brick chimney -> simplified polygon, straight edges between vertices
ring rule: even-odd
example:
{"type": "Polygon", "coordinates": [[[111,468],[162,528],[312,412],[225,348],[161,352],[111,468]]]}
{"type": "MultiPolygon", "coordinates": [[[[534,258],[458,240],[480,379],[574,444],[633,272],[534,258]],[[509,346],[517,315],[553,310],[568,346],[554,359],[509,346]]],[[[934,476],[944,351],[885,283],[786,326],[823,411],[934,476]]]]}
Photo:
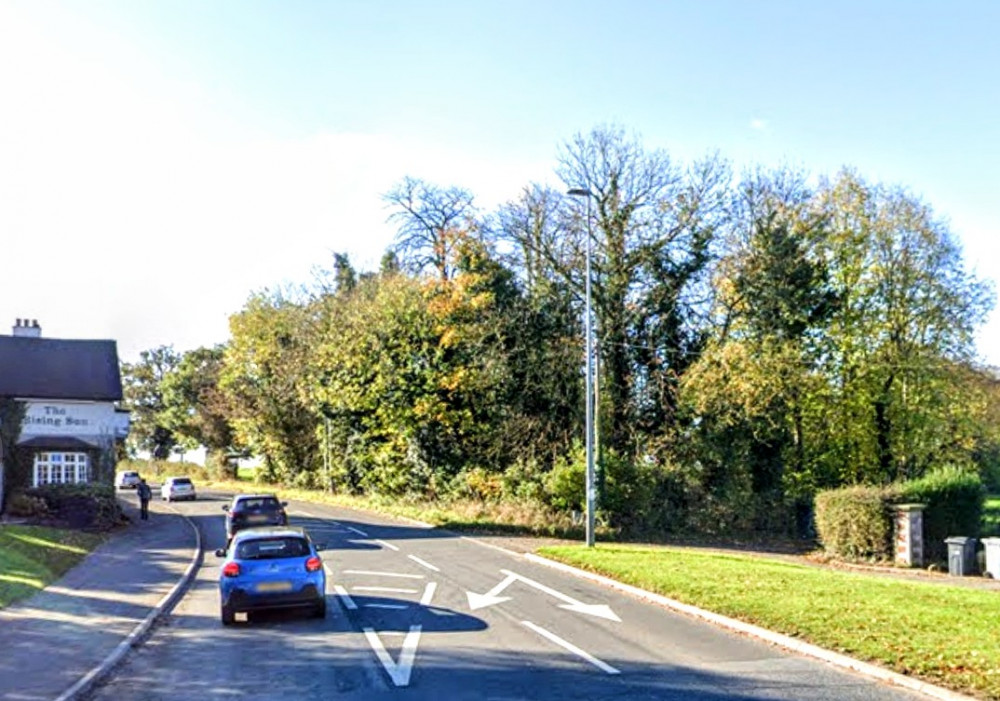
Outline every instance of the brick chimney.
{"type": "Polygon", "coordinates": [[[12,335],[18,337],[24,337],[39,338],[41,335],[41,328],[37,320],[33,320],[17,318],[16,323],[12,330],[12,335]]]}

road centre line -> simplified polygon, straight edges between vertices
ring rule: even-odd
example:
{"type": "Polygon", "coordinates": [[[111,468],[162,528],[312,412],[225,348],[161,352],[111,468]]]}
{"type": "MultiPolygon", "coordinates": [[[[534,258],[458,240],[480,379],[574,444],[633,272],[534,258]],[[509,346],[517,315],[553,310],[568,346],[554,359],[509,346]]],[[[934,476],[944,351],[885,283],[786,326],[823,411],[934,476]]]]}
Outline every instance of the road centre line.
{"type": "Polygon", "coordinates": [[[395,551],[399,551],[399,547],[387,542],[383,540],[376,539],[374,542],[388,549],[395,551]]]}
{"type": "Polygon", "coordinates": [[[383,592],[392,593],[409,593],[414,594],[419,592],[415,589],[398,588],[373,586],[356,586],[351,588],[355,591],[383,592]]]}
{"type": "Polygon", "coordinates": [[[529,621],[520,622],[525,626],[560,646],[585,660],[608,674],[613,675],[620,674],[619,670],[597,658],[547,630],[529,621]]]}
{"type": "Polygon", "coordinates": [[[429,563],[414,555],[408,555],[408,558],[426,568],[439,573],[440,569],[439,568],[429,563]]]}
{"type": "Polygon", "coordinates": [[[340,585],[334,585],[334,589],[342,602],[350,610],[357,610],[358,606],[353,600],[344,587],[340,585]]]}
{"type": "Polygon", "coordinates": [[[425,575],[395,573],[379,571],[357,570],[344,570],[344,574],[348,574],[365,575],[415,579],[425,579],[425,575]]]}

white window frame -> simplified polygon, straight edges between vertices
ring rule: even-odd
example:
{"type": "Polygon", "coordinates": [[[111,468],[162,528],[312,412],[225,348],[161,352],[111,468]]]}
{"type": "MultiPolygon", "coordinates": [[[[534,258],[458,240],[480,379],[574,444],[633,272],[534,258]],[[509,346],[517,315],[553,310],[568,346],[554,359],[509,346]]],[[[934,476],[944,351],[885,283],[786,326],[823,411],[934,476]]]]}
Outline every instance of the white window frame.
{"type": "Polygon", "coordinates": [[[90,459],[84,452],[42,451],[35,454],[33,470],[33,486],[37,487],[50,484],[88,483],[90,479],[90,459]]]}

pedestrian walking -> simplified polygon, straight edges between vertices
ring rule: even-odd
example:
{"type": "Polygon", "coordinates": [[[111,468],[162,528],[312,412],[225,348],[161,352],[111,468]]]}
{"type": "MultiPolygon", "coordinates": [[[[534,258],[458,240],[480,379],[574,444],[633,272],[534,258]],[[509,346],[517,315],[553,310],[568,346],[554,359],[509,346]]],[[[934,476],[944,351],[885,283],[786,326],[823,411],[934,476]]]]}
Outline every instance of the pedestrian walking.
{"type": "Polygon", "coordinates": [[[136,491],[140,502],[140,518],[143,520],[148,520],[149,516],[148,508],[152,493],[151,489],[145,479],[141,479],[136,491]]]}

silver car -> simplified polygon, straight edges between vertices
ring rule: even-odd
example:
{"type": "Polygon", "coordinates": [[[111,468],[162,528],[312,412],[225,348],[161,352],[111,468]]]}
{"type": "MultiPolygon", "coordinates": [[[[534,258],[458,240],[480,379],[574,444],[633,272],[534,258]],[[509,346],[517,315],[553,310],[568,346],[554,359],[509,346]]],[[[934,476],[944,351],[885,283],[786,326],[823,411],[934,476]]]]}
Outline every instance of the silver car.
{"type": "Polygon", "coordinates": [[[161,498],[166,501],[183,500],[196,500],[196,494],[195,486],[190,478],[185,476],[167,477],[161,486],[161,498]]]}

